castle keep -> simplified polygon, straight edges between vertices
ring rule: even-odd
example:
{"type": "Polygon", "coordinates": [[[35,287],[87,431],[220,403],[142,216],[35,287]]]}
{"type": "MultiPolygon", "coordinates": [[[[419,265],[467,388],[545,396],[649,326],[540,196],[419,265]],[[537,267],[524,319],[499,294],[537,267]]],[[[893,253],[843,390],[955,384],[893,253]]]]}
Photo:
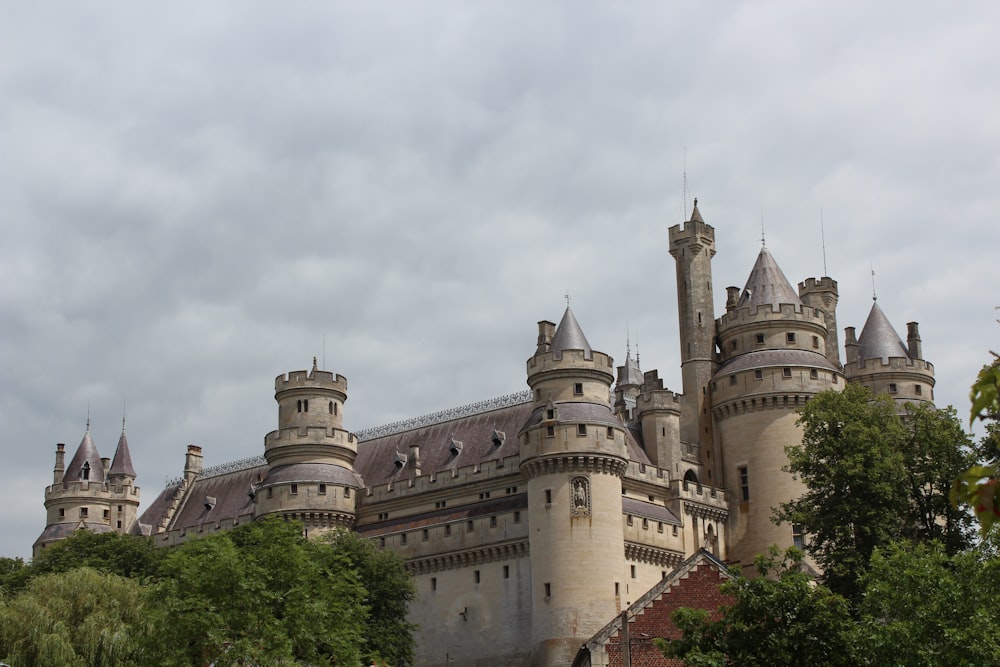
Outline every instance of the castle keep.
{"type": "Polygon", "coordinates": [[[859,335],[847,327],[843,364],[837,340],[837,282],[828,277],[806,279],[794,289],[767,248],[762,246],[743,288],[727,287],[725,313],[715,314],[711,263],[715,252],[715,230],[702,219],[696,200],[689,221],[669,229],[669,252],[676,262],[682,392],[667,390],[655,369],[643,372],[627,348],[623,366],[592,347],[569,306],[558,323],[540,321],[536,341],[526,340],[526,391],[362,432],[349,431],[347,379],[318,367],[277,376],[278,424],[264,439],[263,455],[205,470],[200,447],[188,446],[182,476],[170,483],[138,514],[139,494],[124,428],[113,461],[101,459],[88,431],[68,466],[64,466],[64,446],[58,444],[53,482],[45,491],[47,525],[35,544],[35,552],[81,528],[148,535],[164,546],[273,515],[300,520],[310,535],[347,528],[403,556],[416,581],[417,595],[409,614],[418,625],[417,664],[423,666],[603,665],[630,645],[607,649],[608,638],[623,631],[621,614],[651,603],[681,579],[704,580],[706,570],[726,560],[747,563],[773,543],[787,547],[804,539],[792,525],[773,525],[770,509],[801,494],[802,484],[783,471],[785,446],[800,439],[796,411],[816,393],[855,381],[903,402],[933,401],[934,367],[923,358],[917,323],[908,324],[905,344],[876,303],[859,335]]]}

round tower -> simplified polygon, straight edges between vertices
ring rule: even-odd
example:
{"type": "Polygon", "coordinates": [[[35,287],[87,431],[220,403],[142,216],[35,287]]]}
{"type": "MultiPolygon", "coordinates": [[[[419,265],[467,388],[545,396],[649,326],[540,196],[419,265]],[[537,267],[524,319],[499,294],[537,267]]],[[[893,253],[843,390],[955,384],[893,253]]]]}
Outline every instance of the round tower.
{"type": "Polygon", "coordinates": [[[613,361],[608,355],[592,350],[569,307],[553,336],[551,323],[539,322],[539,349],[527,363],[527,381],[534,394],[533,412],[519,434],[521,460],[520,469],[527,481],[531,554],[532,664],[539,666],[570,664],[580,645],[619,612],[625,588],[625,565],[621,479],[628,461],[625,429],[612,413],[608,398],[613,380],[613,361]]]}
{"type": "Polygon", "coordinates": [[[866,386],[875,394],[885,394],[893,398],[900,413],[904,412],[906,403],[925,403],[933,405],[933,390],[935,382],[933,365],[922,357],[922,346],[917,322],[908,322],[908,337],[905,345],[876,301],[873,305],[860,336],[856,339],[853,327],[847,327],[845,346],[847,353],[845,372],[848,381],[866,386]]]}
{"type": "Polygon", "coordinates": [[[797,410],[819,391],[843,387],[843,377],[837,366],[830,361],[826,347],[828,336],[826,311],[803,304],[768,251],[763,247],[742,293],[736,288],[729,288],[727,311],[716,323],[721,360],[712,380],[712,412],[724,459],[724,483],[731,505],[728,530],[730,558],[748,564],[773,543],[785,548],[798,542],[795,526],[774,524],[771,520],[772,509],[801,495],[806,489],[782,468],[788,463],[784,447],[801,440],[797,410]]]}
{"type": "Polygon", "coordinates": [[[268,466],[265,476],[254,486],[255,516],[279,515],[303,521],[308,532],[353,527],[356,516],[356,490],[362,485],[352,469],[358,448],[354,435],[343,428],[343,406],[347,397],[347,383],[343,376],[318,370],[314,359],[312,371],[294,371],[275,379],[275,399],[278,404],[279,428],[265,436],[265,456],[268,466]]]}
{"type": "Polygon", "coordinates": [[[675,258],[676,268],[678,314],[681,349],[682,389],[681,440],[698,449],[700,460],[711,476],[717,464],[720,453],[713,450],[714,435],[712,418],[709,412],[709,385],[715,366],[715,328],[711,261],[716,252],[714,229],[703,221],[695,198],[691,218],[683,224],[669,228],[670,254],[675,258]]]}

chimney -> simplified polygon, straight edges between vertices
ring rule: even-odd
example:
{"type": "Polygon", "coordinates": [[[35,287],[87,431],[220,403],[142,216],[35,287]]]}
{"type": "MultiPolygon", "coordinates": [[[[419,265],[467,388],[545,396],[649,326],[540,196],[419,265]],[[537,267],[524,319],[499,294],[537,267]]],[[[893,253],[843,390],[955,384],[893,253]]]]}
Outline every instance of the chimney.
{"type": "Polygon", "coordinates": [[[190,443],[187,448],[184,471],[184,476],[185,480],[188,484],[193,483],[194,479],[202,472],[202,447],[190,443]]]}
{"type": "Polygon", "coordinates": [[[845,346],[846,362],[851,363],[856,362],[858,357],[858,342],[856,338],[855,327],[847,327],[845,330],[845,346]]]}
{"type": "Polygon", "coordinates": [[[419,476],[421,474],[420,451],[420,444],[413,444],[409,446],[411,454],[408,459],[408,467],[414,471],[415,476],[419,476]]]}
{"type": "Polygon", "coordinates": [[[63,481],[65,466],[64,460],[65,454],[65,444],[59,443],[57,445],[55,463],[53,474],[53,483],[57,484],[63,481]]]}
{"type": "Polygon", "coordinates": [[[916,322],[911,322],[907,324],[908,337],[907,338],[908,353],[911,359],[922,359],[922,349],[921,340],[919,332],[919,324],[916,322]]]}
{"type": "Polygon", "coordinates": [[[726,288],[727,294],[726,311],[730,312],[734,311],[737,305],[741,288],[734,286],[730,286],[726,288]]]}
{"type": "Polygon", "coordinates": [[[541,354],[548,351],[552,340],[555,334],[555,329],[556,325],[552,322],[548,321],[538,321],[538,334],[536,354],[541,354]]]}

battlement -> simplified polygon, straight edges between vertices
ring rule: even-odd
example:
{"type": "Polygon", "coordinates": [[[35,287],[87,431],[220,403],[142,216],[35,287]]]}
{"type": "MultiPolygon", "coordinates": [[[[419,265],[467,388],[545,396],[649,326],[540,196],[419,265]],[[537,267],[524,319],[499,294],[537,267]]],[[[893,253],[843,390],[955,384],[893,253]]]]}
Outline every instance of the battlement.
{"type": "Polygon", "coordinates": [[[583,350],[564,350],[561,354],[554,352],[546,352],[530,357],[527,362],[527,370],[529,378],[534,375],[550,371],[567,370],[597,371],[606,376],[609,386],[614,379],[614,363],[612,357],[602,352],[593,351],[589,359],[583,350]]]}
{"type": "Polygon", "coordinates": [[[269,432],[265,437],[265,449],[284,445],[305,443],[310,444],[320,444],[336,446],[355,445],[356,441],[355,435],[344,429],[318,427],[289,427],[269,432]]]}
{"type": "MultiPolygon", "coordinates": [[[[520,476],[518,454],[495,459],[491,459],[475,464],[398,480],[384,484],[367,487],[365,504],[377,503],[402,497],[434,492],[438,493],[453,488],[467,487],[471,484],[479,482],[483,485],[493,487],[502,485],[501,479],[520,476]]],[[[462,490],[470,492],[476,490],[470,487],[462,490]]]]}
{"type": "Polygon", "coordinates": [[[934,367],[932,363],[919,359],[912,359],[908,357],[890,357],[888,358],[881,358],[859,359],[845,364],[845,374],[851,375],[863,371],[874,372],[896,370],[902,370],[908,372],[919,372],[930,375],[934,375],[934,367]]]}
{"type": "Polygon", "coordinates": [[[344,376],[328,371],[311,371],[299,370],[277,376],[275,380],[275,393],[300,388],[307,388],[311,389],[320,388],[338,391],[346,395],[347,389],[347,381],[344,376]]]}
{"type": "Polygon", "coordinates": [[[837,292],[838,288],[837,281],[829,277],[813,278],[811,277],[799,283],[798,286],[799,294],[801,295],[806,292],[823,291],[830,291],[837,292]]]}
{"type": "Polygon", "coordinates": [[[74,499],[94,499],[107,500],[113,497],[121,497],[124,493],[138,497],[139,493],[139,487],[128,485],[115,488],[102,482],[88,481],[80,481],[58,482],[45,488],[45,500],[55,500],[61,498],[74,499]]]}
{"type": "Polygon", "coordinates": [[[795,322],[810,325],[817,325],[826,328],[826,317],[823,311],[811,307],[788,303],[782,303],[776,308],[772,306],[758,306],[738,308],[724,314],[716,320],[720,333],[722,329],[735,327],[741,325],[758,325],[762,322],[795,322]]]}
{"type": "Polygon", "coordinates": [[[637,408],[640,413],[656,410],[665,410],[679,413],[680,408],[681,395],[666,389],[658,389],[651,392],[642,392],[636,398],[637,408]]]}
{"type": "Polygon", "coordinates": [[[689,220],[684,223],[672,226],[668,229],[668,233],[671,246],[695,242],[704,245],[714,247],[715,243],[714,228],[701,220],[689,220]]]}

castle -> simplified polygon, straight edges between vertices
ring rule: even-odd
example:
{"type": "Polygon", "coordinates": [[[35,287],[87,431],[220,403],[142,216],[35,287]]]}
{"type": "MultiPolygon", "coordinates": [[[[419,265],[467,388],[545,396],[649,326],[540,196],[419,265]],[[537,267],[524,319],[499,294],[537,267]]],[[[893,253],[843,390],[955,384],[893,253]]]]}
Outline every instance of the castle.
{"type": "MultiPolygon", "coordinates": [[[[526,367],[527,391],[362,432],[345,429],[346,378],[316,367],[276,377],[277,427],[264,438],[264,455],[205,470],[200,447],[188,445],[182,476],[167,485],[139,516],[139,494],[124,428],[113,460],[101,459],[88,431],[67,467],[64,444],[57,447],[53,484],[45,490],[47,525],[35,544],[35,553],[79,528],[150,535],[163,546],[273,515],[300,520],[311,535],[338,528],[349,529],[403,555],[418,587],[410,615],[418,624],[417,665],[569,665],[627,610],[699,553],[746,564],[770,545],[802,544],[798,527],[771,523],[771,508],[802,493],[801,483],[784,471],[786,445],[800,439],[796,411],[818,392],[856,382],[903,402],[933,402],[934,367],[923,359],[917,323],[909,323],[904,344],[876,302],[860,334],[846,328],[845,363],[841,363],[836,316],[838,284],[829,277],[807,279],[793,288],[766,247],[762,247],[743,289],[728,287],[725,312],[715,317],[711,263],[715,252],[715,229],[703,221],[696,199],[689,221],[669,228],[669,251],[676,263],[683,393],[667,390],[655,370],[642,372],[629,349],[617,369],[609,355],[593,349],[569,306],[558,325],[543,320],[526,367]]],[[[583,664],[607,664],[607,656],[595,648],[583,664]]]]}

